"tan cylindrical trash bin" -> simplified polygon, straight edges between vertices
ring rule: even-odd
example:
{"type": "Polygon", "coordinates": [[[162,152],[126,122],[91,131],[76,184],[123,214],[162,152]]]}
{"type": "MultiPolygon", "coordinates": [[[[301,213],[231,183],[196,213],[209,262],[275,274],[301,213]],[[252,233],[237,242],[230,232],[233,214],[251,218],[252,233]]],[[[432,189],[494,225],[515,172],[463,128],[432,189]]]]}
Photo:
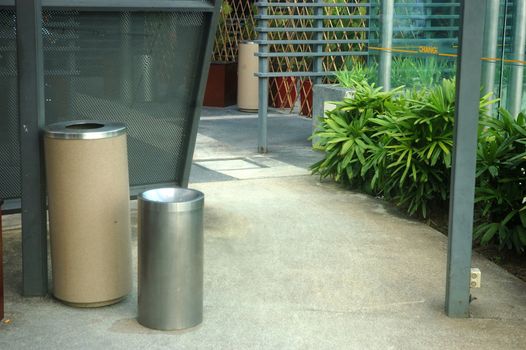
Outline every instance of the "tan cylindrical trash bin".
{"type": "Polygon", "coordinates": [[[239,46],[238,69],[238,107],[240,111],[249,112],[257,112],[258,108],[258,92],[259,90],[258,79],[255,75],[258,71],[258,65],[259,61],[257,56],[254,55],[258,52],[258,44],[249,41],[247,42],[242,42],[239,46]]]}
{"type": "Polygon", "coordinates": [[[124,124],[92,121],[70,121],[49,125],[45,130],[44,137],[48,198],[53,285],[53,293],[55,297],[70,305],[82,307],[94,307],[112,304],[124,298],[131,291],[131,246],[129,204],[129,187],[127,153],[126,128],[124,124]]]}

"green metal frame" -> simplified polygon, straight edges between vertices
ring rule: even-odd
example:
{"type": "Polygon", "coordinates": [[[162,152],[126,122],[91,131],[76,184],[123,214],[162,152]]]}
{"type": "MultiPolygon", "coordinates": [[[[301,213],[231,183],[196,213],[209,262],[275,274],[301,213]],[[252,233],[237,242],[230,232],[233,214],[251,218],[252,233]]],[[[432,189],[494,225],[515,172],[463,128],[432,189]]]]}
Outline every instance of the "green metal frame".
{"type": "Polygon", "coordinates": [[[470,289],[470,276],[471,264],[476,162],[477,136],[479,113],[480,90],[483,46],[483,38],[481,34],[484,30],[485,11],[486,7],[481,5],[481,0],[462,0],[461,5],[461,23],[459,37],[459,48],[457,64],[457,83],[453,154],[448,242],[448,252],[445,311],[449,317],[469,317],[470,289]]]}
{"type": "Polygon", "coordinates": [[[383,0],[381,6],[381,16],[382,20],[381,27],[381,46],[384,50],[380,52],[379,75],[379,85],[383,87],[383,89],[387,91],[391,89],[391,74],[392,52],[388,50],[392,49],[393,35],[394,7],[394,0],[383,0]]]}
{"type": "Polygon", "coordinates": [[[42,21],[40,0],[18,0],[16,4],[17,26],[18,66],[19,72],[18,76],[21,162],[22,194],[21,200],[22,208],[22,253],[23,295],[28,296],[38,296],[46,294],[48,281],[47,270],[47,244],[45,178],[43,170],[43,149],[40,139],[40,131],[44,125],[44,86],[43,49],[41,30],[42,21]]]}
{"type": "MultiPolygon", "coordinates": [[[[524,61],[526,56],[525,54],[526,44],[526,0],[515,0],[514,5],[515,7],[513,17],[514,15],[512,50],[512,55],[511,59],[519,61],[524,61]]],[[[509,112],[514,116],[518,115],[521,110],[522,99],[523,95],[524,73],[524,64],[513,64],[510,76],[510,82],[508,87],[508,91],[510,94],[508,105],[509,112]]]]}
{"type": "Polygon", "coordinates": [[[356,27],[324,27],[324,20],[349,18],[370,18],[370,16],[347,16],[325,15],[323,9],[329,7],[348,8],[365,7],[370,8],[370,3],[326,3],[322,0],[315,0],[311,2],[296,3],[259,1],[256,3],[259,12],[256,18],[258,22],[256,29],[258,36],[259,51],[256,55],[259,59],[259,70],[257,74],[259,82],[258,137],[258,153],[268,153],[267,127],[268,109],[268,81],[270,77],[308,77],[313,78],[316,84],[321,83],[323,77],[333,76],[334,72],[323,70],[322,57],[361,56],[368,56],[367,52],[344,51],[324,52],[323,45],[330,43],[339,43],[343,44],[367,42],[363,40],[323,40],[323,32],[368,32],[370,28],[356,27]],[[313,57],[313,72],[267,72],[270,57],[313,57]],[[314,20],[314,26],[307,28],[295,28],[281,27],[271,28],[267,25],[271,19],[309,19],[314,20]],[[268,40],[268,34],[272,32],[309,32],[314,33],[314,40],[268,40]],[[268,9],[274,7],[283,7],[310,8],[314,9],[314,15],[268,15],[268,9]],[[271,44],[299,44],[312,45],[312,52],[268,52],[271,44]]]}
{"type": "MultiPolygon", "coordinates": [[[[41,7],[60,9],[79,9],[85,11],[124,11],[128,12],[139,11],[194,11],[206,13],[206,42],[200,54],[202,68],[198,77],[198,84],[194,111],[186,137],[187,149],[181,174],[174,174],[180,179],[178,185],[186,187],[188,183],[206,82],[214,38],[219,16],[221,0],[202,1],[198,0],[120,0],[113,1],[95,0],[19,0],[0,0],[0,7],[12,7],[16,5],[19,95],[22,196],[20,202],[16,199],[8,201],[11,212],[20,204],[22,213],[23,292],[24,296],[42,296],[48,293],[47,243],[45,189],[40,131],[44,125],[44,82],[41,7]]],[[[132,187],[131,192],[136,192],[132,187]]]]}
{"type": "MultiPolygon", "coordinates": [[[[493,58],[497,57],[499,29],[499,20],[500,0],[487,0],[486,11],[487,18],[484,33],[484,57],[493,58]]],[[[497,61],[489,61],[483,63],[483,83],[482,83],[484,94],[494,92],[497,61]]]]}

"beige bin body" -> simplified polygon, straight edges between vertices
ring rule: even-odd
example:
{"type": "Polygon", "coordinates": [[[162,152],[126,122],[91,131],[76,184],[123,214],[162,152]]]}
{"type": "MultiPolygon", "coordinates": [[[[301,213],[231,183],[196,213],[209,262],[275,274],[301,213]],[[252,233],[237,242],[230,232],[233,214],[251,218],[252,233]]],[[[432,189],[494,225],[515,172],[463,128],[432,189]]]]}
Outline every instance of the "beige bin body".
{"type": "Polygon", "coordinates": [[[124,298],[131,291],[131,244],[129,202],[129,188],[126,133],[124,124],[116,123],[99,123],[91,121],[75,121],[50,125],[46,130],[44,139],[47,180],[53,287],[53,295],[67,304],[83,307],[94,307],[112,304],[124,298]]]}
{"type": "Polygon", "coordinates": [[[258,44],[251,42],[244,42],[239,45],[238,70],[238,94],[237,99],[238,107],[241,111],[250,112],[257,112],[258,108],[258,89],[259,91],[258,79],[255,75],[258,71],[258,59],[255,55],[258,51],[258,44]]]}

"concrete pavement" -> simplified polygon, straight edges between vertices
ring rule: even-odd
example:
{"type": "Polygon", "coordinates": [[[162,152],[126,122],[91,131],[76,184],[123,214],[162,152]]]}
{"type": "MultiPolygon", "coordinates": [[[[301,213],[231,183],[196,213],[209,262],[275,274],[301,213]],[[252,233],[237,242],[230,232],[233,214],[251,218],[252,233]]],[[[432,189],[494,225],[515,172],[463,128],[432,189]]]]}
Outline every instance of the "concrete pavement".
{"type": "MultiPolygon", "coordinates": [[[[96,309],[77,309],[66,306],[51,298],[22,298],[19,294],[21,268],[20,253],[20,233],[15,215],[8,219],[9,229],[4,233],[6,278],[6,316],[9,322],[0,325],[0,349],[140,349],[496,349],[526,349],[526,284],[475,253],[473,265],[482,270],[482,288],[473,290],[472,319],[450,319],[444,315],[446,252],[446,237],[424,224],[408,219],[380,200],[345,190],[329,182],[320,183],[318,178],[308,175],[305,167],[320,156],[309,150],[307,138],[311,121],[277,114],[269,119],[269,125],[280,132],[271,133],[270,152],[266,157],[257,155],[253,128],[254,118],[244,115],[229,114],[222,110],[206,110],[200,129],[191,186],[205,193],[205,274],[204,323],[192,330],[176,332],[159,332],[142,327],[136,321],[136,289],[125,301],[113,306],[96,309]]],[[[136,209],[132,213],[134,254],[136,260],[136,209]]]]}

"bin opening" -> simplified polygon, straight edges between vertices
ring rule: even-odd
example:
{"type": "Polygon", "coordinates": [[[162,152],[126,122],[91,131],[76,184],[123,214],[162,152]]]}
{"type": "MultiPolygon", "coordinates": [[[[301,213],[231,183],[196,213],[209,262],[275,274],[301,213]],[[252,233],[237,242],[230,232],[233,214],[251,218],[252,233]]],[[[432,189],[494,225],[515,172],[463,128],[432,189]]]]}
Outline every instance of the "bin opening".
{"type": "Polygon", "coordinates": [[[74,124],[66,126],[67,129],[97,129],[102,128],[105,126],[103,124],[97,123],[77,123],[79,124],[74,124]]]}
{"type": "Polygon", "coordinates": [[[191,202],[199,199],[203,197],[202,193],[198,191],[181,188],[159,188],[143,192],[141,196],[146,200],[154,202],[169,203],[174,203],[191,202]]]}

